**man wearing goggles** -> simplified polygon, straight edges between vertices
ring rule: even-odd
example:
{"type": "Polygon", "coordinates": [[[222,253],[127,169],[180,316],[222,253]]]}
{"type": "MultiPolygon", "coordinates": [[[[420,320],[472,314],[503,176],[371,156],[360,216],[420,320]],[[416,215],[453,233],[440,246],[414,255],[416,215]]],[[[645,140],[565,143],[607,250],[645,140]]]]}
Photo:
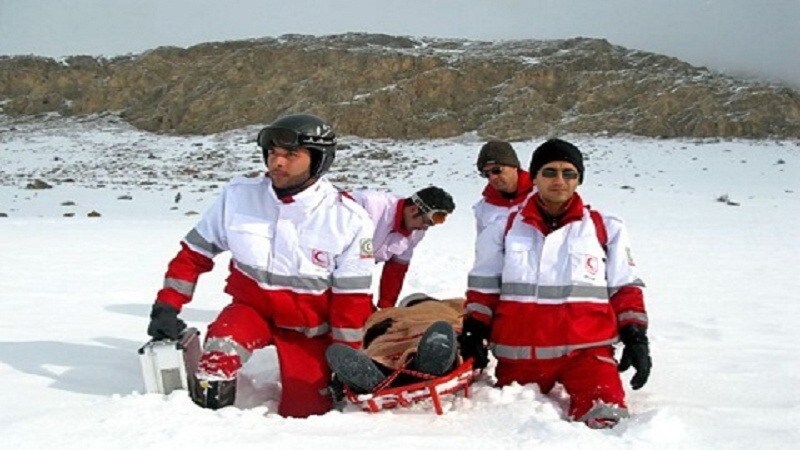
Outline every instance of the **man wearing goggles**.
{"type": "Polygon", "coordinates": [[[569,418],[595,428],[612,427],[628,415],[620,372],[633,366],[636,371],[630,382],[633,389],[640,389],[647,381],[652,366],[647,335],[648,318],[645,307],[641,281],[632,258],[626,227],[620,219],[590,209],[575,191],[584,178],[583,155],[572,143],[552,138],[539,146],[533,154],[529,170],[537,189],[508,220],[507,224],[491,224],[486,231],[490,237],[477,243],[475,264],[469,275],[466,307],[467,313],[459,340],[463,357],[485,362],[489,344],[498,362],[495,373],[498,385],[537,383],[544,394],[558,382],[570,396],[569,418]],[[619,364],[615,363],[613,344],[622,340],[623,350],[619,364]]]}
{"type": "Polygon", "coordinates": [[[431,186],[418,191],[406,199],[390,193],[367,190],[353,192],[351,196],[367,211],[375,226],[375,233],[373,237],[375,262],[384,262],[381,278],[378,305],[381,309],[394,306],[400,293],[414,250],[424,236],[429,227],[444,223],[448,215],[454,211],[455,205],[451,195],[439,187],[431,186]]]}

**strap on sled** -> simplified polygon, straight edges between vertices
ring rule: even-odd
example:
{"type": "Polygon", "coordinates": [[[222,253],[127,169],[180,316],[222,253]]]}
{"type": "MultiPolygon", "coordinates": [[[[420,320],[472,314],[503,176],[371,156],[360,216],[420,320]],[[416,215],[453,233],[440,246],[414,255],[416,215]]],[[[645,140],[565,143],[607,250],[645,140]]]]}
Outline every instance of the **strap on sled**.
{"type": "Polygon", "coordinates": [[[469,359],[448,374],[438,377],[409,369],[405,366],[396,370],[378,385],[372,392],[365,394],[356,394],[346,386],[344,390],[347,399],[352,403],[360,406],[363,410],[375,413],[383,409],[390,409],[399,406],[406,407],[415,402],[431,398],[437,415],[443,414],[441,395],[454,393],[463,390],[465,398],[470,396],[470,385],[474,379],[473,368],[473,360],[469,359]],[[388,387],[401,374],[406,374],[418,378],[420,382],[394,387],[388,387]]]}

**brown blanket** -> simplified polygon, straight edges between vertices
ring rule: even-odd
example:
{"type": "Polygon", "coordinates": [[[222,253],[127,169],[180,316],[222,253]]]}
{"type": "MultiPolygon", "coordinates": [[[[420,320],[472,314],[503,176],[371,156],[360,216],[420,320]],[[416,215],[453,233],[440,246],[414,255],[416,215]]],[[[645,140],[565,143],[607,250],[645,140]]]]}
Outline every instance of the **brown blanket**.
{"type": "Polygon", "coordinates": [[[371,327],[377,329],[388,327],[385,332],[379,334],[364,346],[366,354],[379,363],[393,369],[401,367],[407,362],[408,358],[416,352],[417,346],[422,335],[430,325],[437,321],[445,321],[451,324],[458,334],[460,332],[465,311],[463,306],[464,298],[435,301],[427,301],[408,307],[396,307],[379,310],[372,314],[365,324],[366,335],[375,334],[370,332],[371,327]]]}

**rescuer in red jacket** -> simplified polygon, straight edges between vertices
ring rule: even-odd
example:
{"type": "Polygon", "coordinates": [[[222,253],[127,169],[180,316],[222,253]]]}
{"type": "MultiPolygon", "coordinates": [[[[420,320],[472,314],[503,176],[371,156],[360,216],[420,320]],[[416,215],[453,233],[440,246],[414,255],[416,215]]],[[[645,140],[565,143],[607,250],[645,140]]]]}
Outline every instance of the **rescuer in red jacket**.
{"type": "Polygon", "coordinates": [[[545,394],[558,382],[570,396],[569,418],[597,428],[612,426],[628,415],[623,387],[618,372],[632,366],[637,370],[630,383],[635,390],[641,388],[649,377],[651,362],[646,332],[648,322],[642,291],[644,285],[637,273],[624,223],[619,218],[591,210],[575,191],[584,178],[583,156],[570,142],[553,138],[539,146],[533,154],[530,168],[537,190],[505,224],[498,222],[489,226],[487,238],[479,240],[474,265],[469,275],[466,308],[468,313],[460,339],[462,356],[474,358],[477,367],[487,364],[486,344],[487,340],[498,362],[495,373],[498,385],[536,383],[545,394]],[[615,362],[613,345],[620,340],[625,345],[619,365],[615,362]]]}
{"type": "Polygon", "coordinates": [[[284,416],[299,417],[326,413],[332,406],[332,400],[326,393],[330,372],[325,357],[326,348],[334,341],[359,348],[364,323],[372,311],[371,279],[374,262],[372,251],[373,224],[364,210],[322,176],[333,163],[337,143],[333,129],[320,118],[302,113],[281,118],[262,130],[258,137],[269,172],[266,176],[234,179],[226,188],[200,221],[181,242],[181,250],[169,265],[163,285],[153,306],[148,333],[156,339],[177,338],[185,324],[177,317],[183,305],[191,301],[199,275],[212,269],[212,258],[226,250],[232,254],[225,291],[233,299],[209,326],[191,395],[196,404],[216,410],[234,403],[237,372],[254,351],[268,345],[276,346],[280,367],[282,391],[278,413],[284,416]]]}

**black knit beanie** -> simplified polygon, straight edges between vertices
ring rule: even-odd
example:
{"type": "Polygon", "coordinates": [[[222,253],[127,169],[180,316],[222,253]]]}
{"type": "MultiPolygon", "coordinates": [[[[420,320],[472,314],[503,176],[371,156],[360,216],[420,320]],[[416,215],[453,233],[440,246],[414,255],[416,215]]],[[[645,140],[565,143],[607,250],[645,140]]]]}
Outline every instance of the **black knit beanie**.
{"type": "Polygon", "coordinates": [[[539,146],[534,152],[531,161],[529,170],[531,177],[535,177],[537,173],[544,165],[553,161],[564,161],[573,164],[579,173],[579,183],[582,183],[584,178],[584,167],[582,154],[576,146],[566,141],[559,139],[550,139],[539,146]]]}

